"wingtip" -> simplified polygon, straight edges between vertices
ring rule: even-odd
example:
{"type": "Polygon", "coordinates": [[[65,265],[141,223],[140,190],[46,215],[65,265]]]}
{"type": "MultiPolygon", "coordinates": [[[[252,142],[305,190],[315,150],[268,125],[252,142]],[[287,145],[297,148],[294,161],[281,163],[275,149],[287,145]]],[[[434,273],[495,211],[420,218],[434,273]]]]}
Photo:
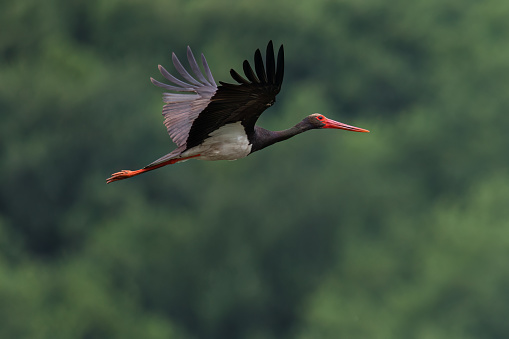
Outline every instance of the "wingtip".
{"type": "MultiPolygon", "coordinates": [[[[274,45],[273,40],[269,40],[268,45],[267,43],[267,47],[272,46],[273,49],[274,47],[274,45]]],[[[282,42],[279,48],[280,49],[282,49],[284,44],[282,42]]]]}

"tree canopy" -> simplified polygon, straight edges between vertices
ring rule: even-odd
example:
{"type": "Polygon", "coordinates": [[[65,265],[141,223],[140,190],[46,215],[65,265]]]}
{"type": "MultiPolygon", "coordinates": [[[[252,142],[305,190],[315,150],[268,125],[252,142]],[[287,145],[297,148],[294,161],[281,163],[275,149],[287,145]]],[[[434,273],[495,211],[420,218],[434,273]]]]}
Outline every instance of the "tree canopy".
{"type": "Polygon", "coordinates": [[[509,43],[509,2],[501,0],[475,1],[436,0],[394,1],[369,0],[262,1],[104,1],[20,0],[0,3],[0,338],[431,338],[505,338],[509,336],[509,271],[505,268],[509,257],[509,133],[509,43]],[[148,77],[159,77],[157,65],[171,66],[171,51],[182,57],[188,44],[196,54],[204,52],[216,80],[230,81],[229,68],[241,69],[242,62],[270,40],[285,46],[285,79],[276,104],[263,114],[258,124],[273,130],[285,129],[315,111],[343,122],[372,130],[370,134],[315,130],[235,162],[189,162],[168,167],[122,182],[104,185],[109,174],[124,168],[140,168],[174,148],[162,124],[160,89],[151,85],[148,77]]]}

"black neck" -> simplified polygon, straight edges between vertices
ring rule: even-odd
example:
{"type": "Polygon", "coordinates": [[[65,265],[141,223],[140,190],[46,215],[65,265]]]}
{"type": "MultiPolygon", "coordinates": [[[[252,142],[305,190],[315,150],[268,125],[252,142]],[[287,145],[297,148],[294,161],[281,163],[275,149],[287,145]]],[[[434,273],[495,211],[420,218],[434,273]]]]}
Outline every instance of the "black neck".
{"type": "Polygon", "coordinates": [[[286,140],[294,136],[304,132],[313,128],[311,125],[301,122],[296,125],[288,129],[280,131],[270,131],[260,127],[255,126],[253,135],[249,138],[252,144],[252,148],[251,153],[262,149],[275,143],[286,140]]]}

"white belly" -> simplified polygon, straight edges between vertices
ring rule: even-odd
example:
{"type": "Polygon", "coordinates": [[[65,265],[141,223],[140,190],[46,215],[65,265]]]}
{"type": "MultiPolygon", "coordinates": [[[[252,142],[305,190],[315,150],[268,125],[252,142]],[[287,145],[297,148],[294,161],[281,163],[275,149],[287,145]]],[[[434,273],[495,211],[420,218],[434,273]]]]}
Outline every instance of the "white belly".
{"type": "Polygon", "coordinates": [[[199,154],[201,155],[196,159],[207,160],[234,160],[245,157],[251,152],[252,145],[250,144],[244,129],[240,122],[228,124],[211,133],[209,137],[200,145],[190,149],[183,153],[180,157],[187,157],[199,154]]]}

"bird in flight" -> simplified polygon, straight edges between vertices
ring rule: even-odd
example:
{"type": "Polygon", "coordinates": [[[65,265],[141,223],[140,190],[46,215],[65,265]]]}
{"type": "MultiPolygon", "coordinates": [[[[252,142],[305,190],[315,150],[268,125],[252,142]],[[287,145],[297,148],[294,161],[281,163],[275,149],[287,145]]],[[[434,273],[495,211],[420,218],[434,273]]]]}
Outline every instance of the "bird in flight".
{"type": "Polygon", "coordinates": [[[340,129],[358,132],[369,132],[368,130],[352,126],[326,118],[324,115],[316,113],[308,116],[291,128],[280,131],[270,131],[255,125],[259,117],[266,109],[274,104],[276,96],[280,91],[284,73],[284,52],[282,44],[279,49],[276,62],[272,40],[266,48],[265,66],[259,48],[254,55],[254,70],[246,59],[243,64],[245,78],[231,68],[230,75],[238,84],[220,82],[217,86],[203,53],[201,57],[204,72],[202,72],[190,48],[187,48],[187,57],[194,77],[184,68],[174,53],[172,55],[173,65],[184,80],[180,80],[172,75],[159,64],[160,73],[173,84],[166,84],[151,78],[151,83],[170,92],[163,93],[163,108],[164,124],[172,140],[178,146],[174,150],[139,170],[123,170],[114,174],[105,182],[109,183],[129,178],[151,170],[191,159],[212,160],[234,160],[245,157],[266,147],[312,129],[340,129]]]}

